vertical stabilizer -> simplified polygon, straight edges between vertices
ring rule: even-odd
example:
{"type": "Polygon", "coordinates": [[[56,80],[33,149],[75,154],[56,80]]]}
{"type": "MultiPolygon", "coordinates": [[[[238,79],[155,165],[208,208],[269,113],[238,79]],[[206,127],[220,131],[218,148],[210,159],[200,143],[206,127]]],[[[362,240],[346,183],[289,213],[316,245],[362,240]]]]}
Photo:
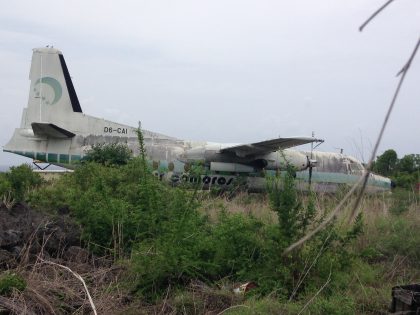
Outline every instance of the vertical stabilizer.
{"type": "Polygon", "coordinates": [[[26,128],[30,128],[31,124],[35,122],[40,123],[49,123],[65,121],[68,116],[75,112],[82,112],[71,78],[61,51],[54,48],[45,47],[47,48],[34,48],[29,78],[31,81],[28,104],[27,108],[23,114],[21,127],[26,128]]]}

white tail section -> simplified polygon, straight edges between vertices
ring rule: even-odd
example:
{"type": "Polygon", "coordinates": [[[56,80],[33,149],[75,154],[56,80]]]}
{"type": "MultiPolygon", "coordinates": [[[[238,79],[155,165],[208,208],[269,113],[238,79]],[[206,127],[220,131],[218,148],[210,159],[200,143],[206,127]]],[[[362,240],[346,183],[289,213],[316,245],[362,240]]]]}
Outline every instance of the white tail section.
{"type": "Polygon", "coordinates": [[[56,48],[37,48],[33,49],[33,53],[30,73],[29,77],[31,81],[28,104],[27,108],[23,114],[21,128],[31,128],[31,123],[52,123],[57,121],[61,121],[70,115],[75,112],[82,112],[77,96],[62,53],[56,48]]]}

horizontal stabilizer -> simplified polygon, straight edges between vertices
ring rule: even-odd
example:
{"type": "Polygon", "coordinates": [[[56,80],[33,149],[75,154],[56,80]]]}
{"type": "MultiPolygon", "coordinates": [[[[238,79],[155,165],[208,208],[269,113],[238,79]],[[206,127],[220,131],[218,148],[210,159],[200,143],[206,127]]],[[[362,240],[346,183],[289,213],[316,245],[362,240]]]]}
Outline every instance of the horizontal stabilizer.
{"type": "Polygon", "coordinates": [[[296,137],[292,138],[278,138],[255,143],[247,144],[243,144],[229,147],[221,149],[221,153],[226,152],[234,152],[237,156],[242,157],[264,154],[277,151],[278,150],[285,149],[309,143],[316,142],[322,142],[324,141],[315,138],[309,137],[296,137]]]}
{"type": "Polygon", "coordinates": [[[59,138],[63,139],[67,138],[71,138],[75,136],[75,134],[69,131],[59,127],[54,124],[50,123],[33,123],[31,124],[34,134],[38,136],[42,136],[50,138],[59,138]]]}

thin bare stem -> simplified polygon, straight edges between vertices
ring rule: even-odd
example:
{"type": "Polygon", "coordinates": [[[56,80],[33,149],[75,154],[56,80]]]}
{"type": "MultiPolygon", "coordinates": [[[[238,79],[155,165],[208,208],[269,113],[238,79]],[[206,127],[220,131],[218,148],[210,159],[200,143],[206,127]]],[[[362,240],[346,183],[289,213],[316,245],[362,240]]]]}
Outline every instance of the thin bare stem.
{"type": "Polygon", "coordinates": [[[170,290],[171,286],[169,285],[167,289],[167,290],[164,301],[162,308],[159,314],[164,314],[164,313],[166,306],[170,290]]]}
{"type": "Polygon", "coordinates": [[[86,293],[88,297],[91,307],[93,311],[94,315],[97,315],[96,307],[95,306],[92,298],[90,294],[86,284],[83,278],[77,273],[72,270],[68,267],[60,264],[45,260],[44,260],[40,258],[40,261],[43,263],[50,264],[64,269],[68,271],[74,275],[77,279],[81,281],[84,287],[86,293]]]}
{"type": "Polygon", "coordinates": [[[293,298],[297,292],[299,288],[309,273],[312,268],[316,263],[319,258],[323,252],[324,249],[330,237],[331,237],[332,231],[330,231],[330,232],[324,241],[321,248],[314,259],[312,263],[306,271],[304,274],[302,278],[301,276],[296,287],[293,291],[289,299],[289,301],[292,301],[293,298]]]}
{"type": "Polygon", "coordinates": [[[389,0],[384,4],[371,15],[359,28],[359,31],[362,32],[365,26],[366,26],[382,11],[395,0],[389,0]]]}
{"type": "Polygon", "coordinates": [[[225,309],[216,315],[220,315],[224,313],[229,310],[240,307],[250,308],[250,307],[246,305],[242,305],[243,304],[239,305],[236,305],[229,307],[225,309]]]}
{"type": "Polygon", "coordinates": [[[323,222],[317,227],[313,230],[311,231],[299,240],[292,244],[284,250],[283,255],[287,254],[297,247],[298,247],[303,244],[308,240],[312,238],[317,233],[322,230],[335,218],[342,207],[362,182],[364,177],[360,177],[360,178],[347,193],[340,202],[323,222]]]}
{"type": "Polygon", "coordinates": [[[381,141],[389,119],[402,86],[407,73],[416,54],[420,45],[420,37],[416,44],[410,57],[402,69],[397,75],[402,74],[396,89],[384,120],[378,137],[373,150],[368,164],[366,173],[364,175],[362,187],[358,195],[350,216],[349,221],[353,220],[354,217],[363,195],[370,175],[373,161],[377,153],[378,148],[381,141]]]}
{"type": "Polygon", "coordinates": [[[325,228],[336,216],[341,208],[361,183],[363,183],[352,210],[349,218],[349,222],[352,221],[358,208],[370,175],[373,161],[375,157],[384,132],[385,130],[393,108],[398,96],[406,75],[410,67],[412,62],[416,55],[420,45],[420,38],[419,38],[413,51],[409,59],[402,69],[402,75],[384,120],[373,150],[366,170],[363,176],[353,186],[331,213],[320,225],[299,240],[288,247],[283,253],[284,256],[295,248],[301,245],[311,238],[317,233],[325,228]]]}
{"type": "Polygon", "coordinates": [[[331,280],[331,269],[327,280],[324,284],[316,293],[305,305],[300,311],[298,314],[298,315],[302,314],[302,313],[312,302],[323,290],[330,282],[331,280]]]}

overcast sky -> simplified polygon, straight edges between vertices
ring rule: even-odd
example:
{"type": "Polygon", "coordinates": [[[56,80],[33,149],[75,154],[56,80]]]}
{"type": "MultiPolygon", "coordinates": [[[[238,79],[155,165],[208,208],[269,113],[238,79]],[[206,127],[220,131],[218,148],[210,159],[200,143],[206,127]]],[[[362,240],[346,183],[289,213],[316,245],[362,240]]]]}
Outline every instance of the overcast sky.
{"type": "MultiPolygon", "coordinates": [[[[278,0],[144,1],[106,1],[102,0],[54,1],[3,1],[0,13],[0,73],[1,123],[0,144],[5,145],[20,122],[22,110],[27,104],[30,83],[28,79],[32,48],[53,45],[63,52],[84,113],[134,126],[140,120],[146,129],[185,139],[224,142],[255,142],[279,136],[310,136],[312,131],[326,141],[318,150],[338,152],[338,148],[361,159],[367,160],[398,81],[395,75],[406,62],[420,34],[420,0],[396,0],[360,34],[358,27],[385,0],[320,0],[282,1],[278,0]]],[[[395,149],[400,156],[411,153],[420,153],[420,54],[409,72],[380,147],[380,153],[389,148],[395,149]]],[[[0,152],[0,165],[30,161],[11,154],[0,152]]]]}

